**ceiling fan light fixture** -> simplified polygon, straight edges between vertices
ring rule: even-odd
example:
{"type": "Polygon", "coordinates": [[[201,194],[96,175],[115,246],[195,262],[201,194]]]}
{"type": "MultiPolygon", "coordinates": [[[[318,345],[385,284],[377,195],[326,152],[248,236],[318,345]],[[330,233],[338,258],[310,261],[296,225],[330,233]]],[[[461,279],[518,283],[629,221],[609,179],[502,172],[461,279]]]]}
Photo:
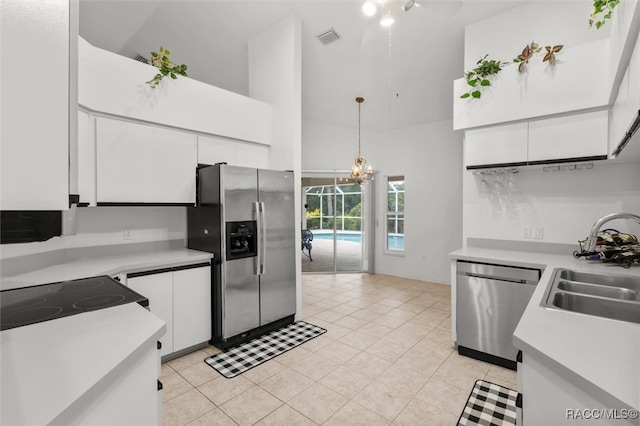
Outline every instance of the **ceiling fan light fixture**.
{"type": "Polygon", "coordinates": [[[369,17],[375,15],[375,14],[377,10],[376,6],[373,1],[369,0],[363,4],[362,9],[364,14],[369,17]]]}
{"type": "Polygon", "coordinates": [[[390,27],[394,22],[394,19],[390,12],[389,11],[381,18],[380,23],[380,25],[386,28],[390,27]]]}

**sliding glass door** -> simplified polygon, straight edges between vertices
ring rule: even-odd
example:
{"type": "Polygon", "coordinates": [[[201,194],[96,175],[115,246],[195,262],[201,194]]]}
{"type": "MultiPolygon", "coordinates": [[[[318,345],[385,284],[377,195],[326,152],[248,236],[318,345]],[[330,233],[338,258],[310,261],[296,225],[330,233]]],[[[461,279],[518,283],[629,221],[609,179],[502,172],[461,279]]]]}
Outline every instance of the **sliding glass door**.
{"type": "Polygon", "coordinates": [[[348,178],[335,177],[308,177],[302,179],[302,197],[304,208],[303,216],[301,250],[302,248],[302,272],[319,272],[324,273],[347,272],[361,272],[367,269],[368,262],[364,262],[371,244],[367,238],[366,226],[367,222],[365,212],[369,211],[364,204],[367,200],[365,187],[361,187],[348,178]]]}

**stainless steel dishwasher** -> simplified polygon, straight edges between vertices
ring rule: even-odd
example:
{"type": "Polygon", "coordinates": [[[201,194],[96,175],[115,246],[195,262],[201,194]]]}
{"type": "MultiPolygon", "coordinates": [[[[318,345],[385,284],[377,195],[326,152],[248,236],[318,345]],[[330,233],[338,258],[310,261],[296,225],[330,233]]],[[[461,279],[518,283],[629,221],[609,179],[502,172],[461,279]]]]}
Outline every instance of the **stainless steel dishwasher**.
{"type": "Polygon", "coordinates": [[[516,370],[517,349],[513,346],[512,337],[516,327],[538,283],[541,273],[540,269],[534,269],[500,265],[457,261],[456,326],[458,353],[516,370]]]}

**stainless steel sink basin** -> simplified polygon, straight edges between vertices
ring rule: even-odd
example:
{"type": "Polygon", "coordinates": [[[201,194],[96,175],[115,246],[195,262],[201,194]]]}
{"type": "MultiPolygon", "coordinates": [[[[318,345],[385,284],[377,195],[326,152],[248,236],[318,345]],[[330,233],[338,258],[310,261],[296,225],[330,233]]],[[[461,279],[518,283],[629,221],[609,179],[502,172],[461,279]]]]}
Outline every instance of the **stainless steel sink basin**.
{"type": "Polygon", "coordinates": [[[636,291],[640,291],[640,278],[635,278],[626,276],[604,275],[580,272],[564,269],[560,269],[556,276],[558,278],[570,281],[600,285],[604,286],[621,287],[627,288],[636,291]]]}
{"type": "Polygon", "coordinates": [[[542,306],[553,309],[558,309],[615,320],[640,324],[640,278],[625,276],[586,273],[563,269],[555,270],[553,279],[542,302],[542,306]]]}
{"type": "Polygon", "coordinates": [[[563,290],[569,292],[595,296],[599,296],[609,298],[621,300],[640,300],[640,292],[628,288],[620,287],[616,287],[608,285],[597,285],[571,281],[560,281],[557,286],[558,290],[563,290]]]}
{"type": "Polygon", "coordinates": [[[640,305],[632,302],[601,298],[591,297],[578,294],[559,292],[554,295],[553,301],[553,305],[564,310],[602,317],[617,320],[629,322],[640,323],[640,305]]]}

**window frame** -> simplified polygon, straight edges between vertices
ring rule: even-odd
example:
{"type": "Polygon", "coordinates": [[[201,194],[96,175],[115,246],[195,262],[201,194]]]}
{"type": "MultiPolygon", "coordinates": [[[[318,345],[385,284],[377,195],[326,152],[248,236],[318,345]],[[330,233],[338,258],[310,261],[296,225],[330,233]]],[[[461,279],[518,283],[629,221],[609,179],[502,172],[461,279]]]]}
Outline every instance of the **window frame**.
{"type": "Polygon", "coordinates": [[[396,201],[397,199],[397,194],[401,193],[406,195],[406,191],[404,187],[406,184],[406,175],[390,175],[385,177],[385,209],[384,232],[384,254],[399,256],[404,256],[406,249],[405,219],[404,196],[403,199],[402,211],[397,210],[399,203],[395,201],[395,211],[389,210],[389,197],[391,193],[390,188],[390,182],[394,182],[403,181],[403,187],[402,191],[396,191],[396,201]],[[402,224],[403,248],[389,248],[389,236],[393,234],[397,234],[397,232],[390,232],[389,225],[390,221],[394,221],[395,225],[394,229],[396,231],[400,220],[402,224]]]}

